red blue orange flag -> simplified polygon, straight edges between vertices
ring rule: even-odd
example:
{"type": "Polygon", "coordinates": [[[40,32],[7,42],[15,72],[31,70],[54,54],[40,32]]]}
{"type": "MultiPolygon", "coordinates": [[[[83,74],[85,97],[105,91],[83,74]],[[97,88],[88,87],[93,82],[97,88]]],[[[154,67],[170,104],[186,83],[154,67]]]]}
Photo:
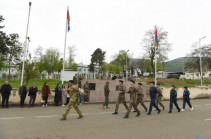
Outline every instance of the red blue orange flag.
{"type": "Polygon", "coordinates": [[[70,19],[69,12],[69,8],[67,11],[67,17],[68,29],[68,33],[70,29],[70,19]]]}
{"type": "Polygon", "coordinates": [[[155,36],[155,47],[159,48],[158,47],[158,38],[157,33],[157,29],[156,27],[155,36]]]}

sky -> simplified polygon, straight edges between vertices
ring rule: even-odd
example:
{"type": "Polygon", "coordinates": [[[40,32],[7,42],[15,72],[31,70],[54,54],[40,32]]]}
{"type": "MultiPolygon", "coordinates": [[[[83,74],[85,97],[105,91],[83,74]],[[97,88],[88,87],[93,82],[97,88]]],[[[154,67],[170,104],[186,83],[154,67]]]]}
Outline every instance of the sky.
{"type": "MultiPolygon", "coordinates": [[[[70,16],[70,26],[71,30],[67,33],[67,46],[75,45],[77,50],[75,52],[75,61],[78,63],[82,62],[85,64],[90,64],[91,55],[95,49],[100,48],[106,52],[105,62],[110,62],[115,54],[116,54],[121,50],[129,50],[129,53],[135,58],[143,57],[144,51],[141,45],[141,41],[144,37],[145,32],[154,28],[155,25],[161,27],[168,32],[168,40],[172,45],[172,51],[168,53],[169,59],[171,60],[179,57],[183,57],[190,52],[192,44],[198,41],[202,37],[206,36],[201,43],[202,45],[211,44],[211,0],[31,0],[32,3],[31,10],[28,35],[31,40],[29,47],[29,49],[32,54],[39,45],[45,48],[54,48],[59,50],[63,55],[64,47],[66,22],[67,6],[69,6],[70,16]]],[[[4,31],[7,33],[17,33],[21,36],[20,40],[22,43],[25,41],[27,20],[29,8],[29,0],[0,0],[0,14],[6,19],[3,23],[5,26],[4,31]]]]}

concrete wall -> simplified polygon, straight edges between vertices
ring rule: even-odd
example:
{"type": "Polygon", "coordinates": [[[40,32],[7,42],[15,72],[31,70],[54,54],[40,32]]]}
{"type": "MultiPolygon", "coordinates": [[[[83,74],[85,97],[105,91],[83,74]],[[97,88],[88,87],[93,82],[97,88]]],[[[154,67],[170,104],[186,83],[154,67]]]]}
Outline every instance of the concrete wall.
{"type": "MultiPolygon", "coordinates": [[[[99,103],[104,102],[104,88],[105,82],[108,80],[88,80],[89,83],[95,83],[96,85],[96,90],[91,90],[90,93],[90,103],[99,103]]],[[[190,98],[194,99],[200,95],[203,96],[206,94],[206,96],[211,96],[211,87],[203,87],[205,88],[197,87],[192,87],[194,88],[189,88],[190,94],[190,98]]],[[[118,92],[116,91],[116,87],[119,83],[117,79],[116,81],[109,81],[110,83],[110,88],[112,91],[110,94],[109,98],[110,102],[116,102],[118,97],[118,92]]],[[[13,89],[10,98],[10,104],[19,104],[20,99],[18,93],[18,89],[13,89]]],[[[163,94],[166,100],[168,100],[170,95],[170,92],[171,88],[169,87],[162,87],[163,89],[163,94]]],[[[55,93],[54,90],[51,90],[51,95],[49,98],[49,103],[51,103],[51,105],[54,101],[54,97],[55,93]]],[[[149,89],[149,87],[144,87],[144,94],[147,100],[149,101],[150,99],[149,95],[147,93],[149,89]]],[[[178,98],[182,98],[183,94],[183,88],[176,88],[176,89],[178,93],[178,98]]],[[[41,91],[39,91],[37,95],[36,102],[34,103],[39,104],[40,104],[41,100],[41,91]]],[[[126,81],[124,81],[124,84],[128,89],[130,85],[130,82],[126,81]]],[[[126,101],[129,101],[129,94],[126,94],[126,101]]],[[[29,101],[29,96],[27,96],[25,102],[28,103],[29,101]]],[[[145,81],[144,83],[143,81],[142,84],[146,85],[145,81]]],[[[84,84],[85,80],[81,83],[84,84]]],[[[137,82],[136,85],[137,87],[137,82]]]]}

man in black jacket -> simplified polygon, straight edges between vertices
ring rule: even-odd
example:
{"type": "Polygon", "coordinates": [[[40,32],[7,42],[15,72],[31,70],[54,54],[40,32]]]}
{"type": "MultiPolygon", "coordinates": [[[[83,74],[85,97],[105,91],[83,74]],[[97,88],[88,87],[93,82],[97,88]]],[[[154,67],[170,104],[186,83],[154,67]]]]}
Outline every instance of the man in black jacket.
{"type": "Polygon", "coordinates": [[[37,88],[35,83],[33,83],[33,86],[29,88],[29,97],[30,95],[29,107],[34,107],[34,102],[35,104],[36,97],[38,90],[38,88],[37,88]]]}
{"type": "Polygon", "coordinates": [[[4,104],[6,99],[6,108],[8,108],[8,105],[9,97],[11,93],[12,88],[11,85],[9,85],[8,81],[5,81],[5,85],[4,83],[1,87],[2,101],[2,107],[3,109],[5,105],[4,104]]]}
{"type": "Polygon", "coordinates": [[[25,99],[27,94],[27,89],[26,84],[24,81],[21,87],[19,87],[20,104],[20,107],[23,108],[24,106],[25,99]]]}

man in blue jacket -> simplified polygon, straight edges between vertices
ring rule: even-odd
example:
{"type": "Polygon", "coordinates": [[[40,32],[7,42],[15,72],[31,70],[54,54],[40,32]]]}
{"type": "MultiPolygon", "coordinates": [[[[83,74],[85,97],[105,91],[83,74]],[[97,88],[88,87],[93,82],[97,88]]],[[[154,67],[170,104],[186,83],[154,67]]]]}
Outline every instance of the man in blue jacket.
{"type": "Polygon", "coordinates": [[[179,113],[180,111],[180,109],[177,103],[177,90],[176,92],[175,87],[176,86],[172,85],[172,88],[170,92],[170,108],[168,113],[172,113],[173,106],[173,102],[175,106],[177,109],[179,113]]]}
{"type": "Polygon", "coordinates": [[[157,94],[157,89],[154,85],[154,82],[151,82],[150,85],[151,86],[149,91],[151,100],[150,103],[149,110],[147,115],[151,115],[152,107],[153,105],[155,107],[158,112],[158,115],[161,111],[155,103],[156,98],[157,94]]]}
{"type": "Polygon", "coordinates": [[[185,91],[184,89],[183,96],[183,107],[182,111],[185,111],[185,107],[186,103],[187,101],[187,103],[191,109],[192,111],[193,109],[193,108],[190,102],[190,98],[189,97],[190,93],[188,89],[186,88],[188,87],[184,87],[185,91]]]}

